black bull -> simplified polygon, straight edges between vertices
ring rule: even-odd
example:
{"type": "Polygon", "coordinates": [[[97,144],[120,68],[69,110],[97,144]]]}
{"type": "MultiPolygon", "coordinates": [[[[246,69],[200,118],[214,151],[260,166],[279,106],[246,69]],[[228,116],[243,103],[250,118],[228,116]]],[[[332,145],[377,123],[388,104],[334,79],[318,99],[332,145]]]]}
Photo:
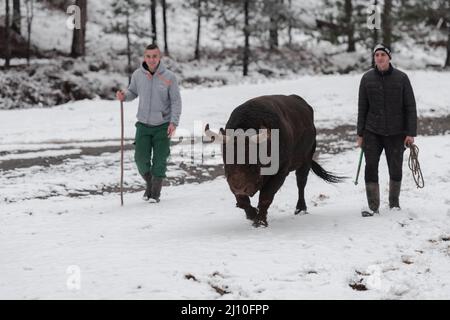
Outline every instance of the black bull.
{"type": "MultiPolygon", "coordinates": [[[[226,125],[226,129],[259,130],[267,130],[266,139],[268,144],[273,143],[270,132],[274,129],[279,129],[279,164],[278,171],[272,175],[261,175],[261,170],[264,166],[258,161],[258,163],[248,162],[250,156],[246,155],[244,164],[234,161],[225,161],[226,148],[231,146],[231,139],[235,147],[237,139],[235,135],[230,137],[225,130],[221,129],[219,135],[209,130],[209,124],[205,129],[206,135],[212,137],[223,144],[223,152],[225,175],[230,188],[237,200],[237,207],[244,209],[247,218],[254,221],[253,225],[257,227],[262,225],[267,227],[267,211],[273,200],[276,193],[280,188],[291,171],[296,171],[298,191],[298,201],[296,207],[295,214],[306,213],[307,208],[304,196],[304,191],[310,169],[327,182],[340,182],[343,178],[332,175],[313,160],[316,144],[316,130],[314,125],[313,110],[301,97],[294,95],[287,96],[279,95],[255,97],[254,98],[237,107],[232,113],[226,125]],[[254,208],[249,199],[260,190],[258,208],[254,208]]],[[[250,139],[246,139],[245,150],[248,153],[250,139]]]]}

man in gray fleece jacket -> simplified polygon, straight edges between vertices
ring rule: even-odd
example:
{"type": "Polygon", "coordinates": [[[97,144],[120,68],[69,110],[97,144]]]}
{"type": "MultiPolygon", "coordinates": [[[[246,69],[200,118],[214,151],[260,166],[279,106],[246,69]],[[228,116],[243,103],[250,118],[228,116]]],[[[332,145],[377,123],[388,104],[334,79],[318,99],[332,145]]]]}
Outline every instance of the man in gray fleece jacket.
{"type": "Polygon", "coordinates": [[[182,107],[180,93],[175,75],[165,67],[161,61],[161,54],[157,45],[153,44],[147,47],[144,54],[144,62],[133,74],[127,91],[120,90],[115,94],[120,101],[132,101],[139,96],[139,105],[137,115],[135,146],[135,160],[139,172],[146,182],[146,190],[143,197],[145,201],[159,202],[163,179],[166,178],[167,162],[170,152],[170,139],[178,126],[182,107]]]}

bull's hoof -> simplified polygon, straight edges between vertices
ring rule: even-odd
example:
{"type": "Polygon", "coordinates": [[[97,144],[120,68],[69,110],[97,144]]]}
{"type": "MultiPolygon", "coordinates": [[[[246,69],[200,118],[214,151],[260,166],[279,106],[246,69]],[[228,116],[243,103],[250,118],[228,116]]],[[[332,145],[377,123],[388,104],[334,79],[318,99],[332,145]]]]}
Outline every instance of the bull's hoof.
{"type": "Polygon", "coordinates": [[[257,216],[258,212],[256,208],[252,207],[253,208],[248,209],[244,212],[246,212],[246,218],[250,220],[254,220],[257,216]]]}
{"type": "Polygon", "coordinates": [[[252,225],[253,227],[257,228],[262,226],[263,227],[268,227],[268,225],[267,221],[263,220],[255,220],[252,225]]]}
{"type": "Polygon", "coordinates": [[[297,215],[305,215],[310,213],[305,210],[307,209],[296,209],[294,214],[297,215]]]}

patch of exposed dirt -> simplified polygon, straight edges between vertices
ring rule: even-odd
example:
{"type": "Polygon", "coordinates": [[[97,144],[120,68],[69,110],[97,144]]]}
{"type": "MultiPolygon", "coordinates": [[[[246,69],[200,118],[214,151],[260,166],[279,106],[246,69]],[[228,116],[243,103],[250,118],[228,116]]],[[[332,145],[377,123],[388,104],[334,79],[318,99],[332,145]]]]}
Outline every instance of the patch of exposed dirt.
{"type": "MultiPolygon", "coordinates": [[[[61,156],[39,157],[27,159],[15,159],[0,161],[0,172],[33,167],[34,166],[43,167],[43,168],[62,164],[66,161],[72,159],[77,159],[87,156],[101,157],[102,154],[109,153],[118,153],[120,150],[120,141],[117,141],[117,146],[83,147],[83,141],[78,141],[81,147],[74,147],[74,142],[60,148],[55,148],[35,150],[22,150],[15,152],[2,151],[1,155],[20,155],[26,153],[36,153],[46,151],[68,150],[76,148],[82,151],[77,154],[70,154],[61,156]]],[[[355,148],[356,127],[352,125],[343,125],[332,129],[318,129],[316,157],[322,154],[335,154],[355,148]]],[[[224,175],[223,165],[200,165],[188,163],[177,163],[169,161],[168,166],[172,168],[177,168],[182,174],[167,178],[164,182],[165,186],[179,185],[188,183],[203,183],[224,175]]],[[[420,118],[418,122],[418,134],[424,136],[446,134],[450,132],[450,115],[442,118],[420,118]]],[[[69,197],[82,197],[92,195],[99,195],[107,193],[116,193],[120,192],[120,186],[117,184],[113,185],[104,186],[100,189],[86,190],[77,190],[68,194],[69,197]]],[[[124,192],[138,192],[144,190],[144,183],[140,185],[125,186],[124,192]]],[[[124,149],[128,151],[134,149],[133,140],[126,140],[124,149]]],[[[41,197],[42,200],[59,194],[49,194],[41,197]]],[[[90,142],[105,142],[99,140],[90,142]]]]}

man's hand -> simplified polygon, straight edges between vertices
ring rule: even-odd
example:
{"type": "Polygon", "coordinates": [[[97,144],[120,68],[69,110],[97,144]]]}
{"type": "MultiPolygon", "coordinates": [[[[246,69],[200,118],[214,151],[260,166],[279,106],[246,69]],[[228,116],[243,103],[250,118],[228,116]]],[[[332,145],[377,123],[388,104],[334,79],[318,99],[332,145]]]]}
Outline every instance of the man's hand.
{"type": "Polygon", "coordinates": [[[170,123],[168,127],[167,133],[169,138],[170,138],[174,135],[176,130],[176,126],[172,123],[170,123]]]}
{"type": "Polygon", "coordinates": [[[358,136],[357,139],[357,146],[361,148],[363,143],[363,137],[358,136]]]}
{"type": "Polygon", "coordinates": [[[120,90],[116,92],[116,98],[121,101],[123,102],[125,99],[125,94],[123,90],[120,90]]]}
{"type": "Polygon", "coordinates": [[[404,145],[408,147],[412,144],[414,143],[414,137],[410,136],[406,136],[405,140],[404,141],[404,145]]]}

